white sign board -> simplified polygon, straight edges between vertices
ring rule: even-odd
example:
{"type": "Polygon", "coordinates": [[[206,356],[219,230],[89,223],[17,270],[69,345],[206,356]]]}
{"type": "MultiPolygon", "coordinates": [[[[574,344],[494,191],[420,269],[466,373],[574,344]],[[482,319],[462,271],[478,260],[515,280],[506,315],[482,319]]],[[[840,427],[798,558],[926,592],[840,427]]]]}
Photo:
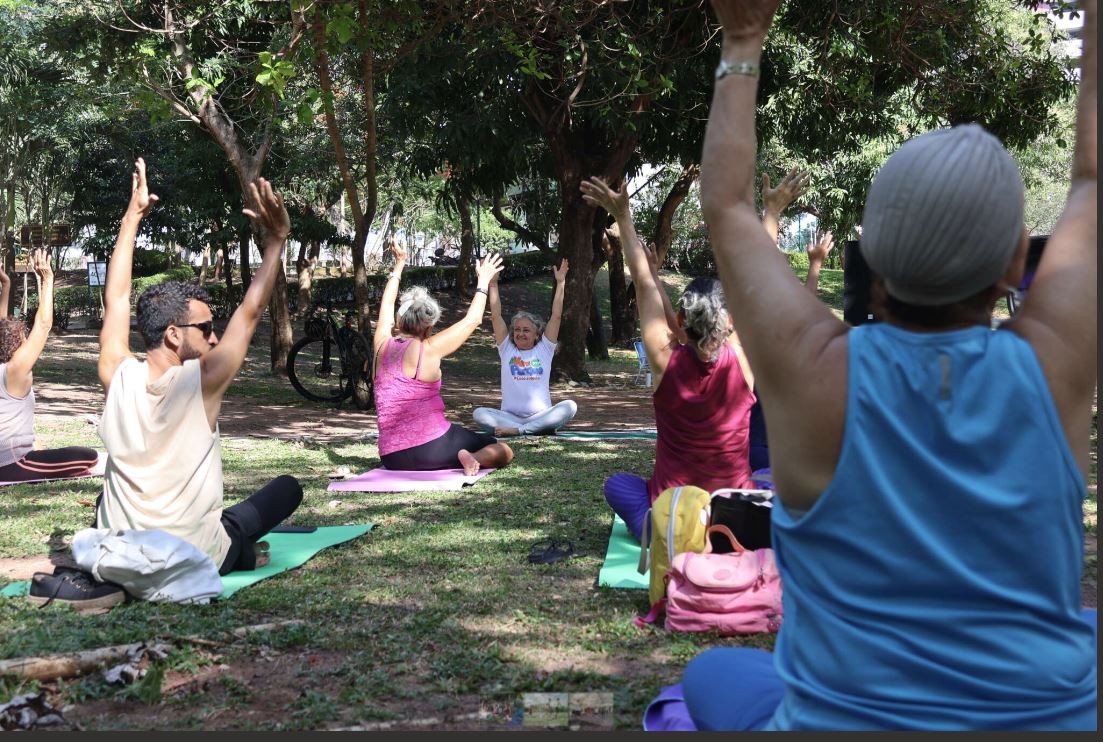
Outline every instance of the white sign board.
{"type": "Polygon", "coordinates": [[[106,285],[107,262],[87,262],[88,284],[89,287],[101,287],[106,285]]]}

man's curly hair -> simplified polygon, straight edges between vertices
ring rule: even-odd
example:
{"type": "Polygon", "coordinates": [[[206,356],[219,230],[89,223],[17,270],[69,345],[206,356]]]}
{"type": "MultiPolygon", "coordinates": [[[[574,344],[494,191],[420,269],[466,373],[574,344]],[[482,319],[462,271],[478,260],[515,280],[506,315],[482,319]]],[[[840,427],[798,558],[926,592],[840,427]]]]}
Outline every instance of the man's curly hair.
{"type": "Polygon", "coordinates": [[[13,354],[23,344],[26,325],[21,319],[9,318],[0,319],[0,364],[9,362],[13,354]]]}
{"type": "Polygon", "coordinates": [[[138,327],[147,351],[161,346],[163,342],[163,333],[168,326],[187,323],[189,318],[188,302],[193,299],[207,304],[211,304],[211,296],[197,283],[178,281],[170,281],[149,287],[138,299],[136,310],[138,327]]]}

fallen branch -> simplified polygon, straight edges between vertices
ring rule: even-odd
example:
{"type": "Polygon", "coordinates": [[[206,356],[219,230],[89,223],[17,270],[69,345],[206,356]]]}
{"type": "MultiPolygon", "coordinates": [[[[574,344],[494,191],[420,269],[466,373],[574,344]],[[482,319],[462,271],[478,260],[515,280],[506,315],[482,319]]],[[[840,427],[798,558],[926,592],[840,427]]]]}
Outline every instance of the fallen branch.
{"type": "Polygon", "coordinates": [[[119,645],[64,654],[60,654],[41,657],[27,657],[0,661],[0,675],[10,675],[24,679],[44,680],[73,677],[91,672],[113,663],[125,660],[131,652],[139,650],[145,643],[140,642],[132,644],[119,645]]]}
{"type": "MultiPolygon", "coordinates": [[[[46,680],[73,677],[91,672],[127,659],[132,653],[140,650],[147,643],[140,642],[132,644],[118,645],[76,652],[37,657],[26,657],[0,661],[0,676],[9,675],[23,679],[46,680]]],[[[224,643],[256,633],[276,630],[304,624],[301,620],[284,621],[241,627],[228,632],[228,637],[224,643]]],[[[184,637],[183,640],[205,645],[213,640],[197,637],[184,637]]]]}

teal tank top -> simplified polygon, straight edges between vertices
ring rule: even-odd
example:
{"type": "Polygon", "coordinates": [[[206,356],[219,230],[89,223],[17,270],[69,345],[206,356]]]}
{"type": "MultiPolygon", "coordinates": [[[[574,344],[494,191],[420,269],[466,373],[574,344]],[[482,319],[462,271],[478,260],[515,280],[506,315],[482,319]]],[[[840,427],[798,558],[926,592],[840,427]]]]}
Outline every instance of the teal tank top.
{"type": "Polygon", "coordinates": [[[1031,347],[1012,331],[980,327],[937,333],[915,333],[882,323],[857,327],[849,333],[848,393],[843,443],[834,479],[815,504],[801,517],[781,504],[773,510],[773,540],[784,589],[784,622],[775,647],[775,666],[787,689],[769,729],[1096,729],[1096,655],[1092,628],[1079,616],[1083,550],[1082,509],[1086,488],[1069,448],[1042,370],[1031,347]]]}

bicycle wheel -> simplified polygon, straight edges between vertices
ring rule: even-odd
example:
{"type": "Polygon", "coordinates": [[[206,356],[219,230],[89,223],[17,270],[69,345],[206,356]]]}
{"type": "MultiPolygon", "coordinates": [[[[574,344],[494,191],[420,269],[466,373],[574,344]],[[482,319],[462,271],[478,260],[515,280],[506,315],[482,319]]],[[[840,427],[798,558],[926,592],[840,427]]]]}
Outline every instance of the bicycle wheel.
{"type": "Polygon", "coordinates": [[[304,397],[313,401],[336,403],[345,399],[351,392],[351,377],[337,342],[328,334],[318,338],[304,337],[293,345],[288,357],[288,373],[292,386],[304,397]]]}
{"type": "Polygon", "coordinates": [[[358,408],[364,410],[370,409],[374,403],[373,396],[373,356],[370,342],[359,332],[351,329],[341,335],[346,355],[346,365],[351,371],[352,376],[349,393],[358,408]]]}

